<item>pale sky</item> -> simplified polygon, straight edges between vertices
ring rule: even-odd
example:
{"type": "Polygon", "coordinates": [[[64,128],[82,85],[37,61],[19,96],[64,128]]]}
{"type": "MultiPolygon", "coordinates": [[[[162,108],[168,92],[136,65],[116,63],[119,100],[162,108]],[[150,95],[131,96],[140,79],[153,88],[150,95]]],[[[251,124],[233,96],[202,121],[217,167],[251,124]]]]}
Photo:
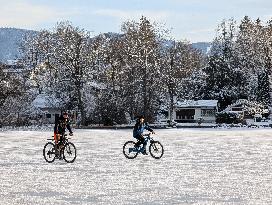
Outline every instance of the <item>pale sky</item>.
{"type": "Polygon", "coordinates": [[[139,20],[142,14],[153,22],[164,24],[166,28],[171,29],[172,36],[178,40],[188,40],[191,42],[212,41],[216,33],[216,29],[222,20],[233,18],[239,22],[246,14],[253,19],[259,18],[265,22],[272,18],[272,0],[172,0],[8,0],[0,0],[0,27],[12,27],[36,30],[47,29],[51,29],[55,26],[57,22],[66,20],[70,21],[76,26],[93,32],[93,35],[106,32],[115,32],[120,33],[121,24],[125,21],[130,20],[139,20]]]}

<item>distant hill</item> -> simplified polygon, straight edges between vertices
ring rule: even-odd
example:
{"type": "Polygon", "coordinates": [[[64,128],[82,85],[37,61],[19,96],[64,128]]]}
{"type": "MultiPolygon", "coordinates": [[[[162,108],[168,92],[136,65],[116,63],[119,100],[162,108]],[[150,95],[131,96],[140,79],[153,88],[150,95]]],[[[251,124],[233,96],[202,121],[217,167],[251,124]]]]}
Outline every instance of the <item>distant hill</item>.
{"type": "Polygon", "coordinates": [[[22,29],[12,28],[0,28],[0,61],[5,63],[9,60],[13,60],[19,57],[19,47],[21,43],[23,38],[27,33],[34,32],[34,31],[22,29]]]}
{"type": "Polygon", "coordinates": [[[211,45],[211,43],[209,42],[198,42],[196,43],[192,43],[192,46],[197,49],[199,49],[202,53],[207,54],[209,52],[211,45]]]}
{"type": "MultiPolygon", "coordinates": [[[[12,28],[0,28],[0,62],[7,63],[9,59],[10,60],[14,60],[18,58],[20,54],[19,52],[19,48],[23,38],[26,34],[36,32],[31,30],[12,28]]],[[[207,42],[199,42],[197,43],[192,43],[193,47],[198,49],[204,53],[206,55],[211,45],[211,43],[207,42]]],[[[120,34],[112,33],[108,33],[104,35],[106,35],[115,36],[120,34]]]]}

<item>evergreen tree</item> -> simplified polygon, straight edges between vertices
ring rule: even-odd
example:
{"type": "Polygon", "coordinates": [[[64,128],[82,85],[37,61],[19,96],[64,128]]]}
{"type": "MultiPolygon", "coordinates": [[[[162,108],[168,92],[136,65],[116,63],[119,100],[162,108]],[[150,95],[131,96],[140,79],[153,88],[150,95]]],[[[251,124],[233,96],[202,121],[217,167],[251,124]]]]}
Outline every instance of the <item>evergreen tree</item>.
{"type": "Polygon", "coordinates": [[[236,32],[235,23],[232,19],[228,22],[224,21],[219,28],[219,34],[215,40],[214,40],[210,56],[209,57],[207,66],[204,70],[207,76],[206,81],[206,85],[204,99],[214,99],[218,100],[220,105],[220,110],[225,108],[234,101],[242,97],[243,93],[242,92],[245,82],[246,77],[245,77],[243,72],[240,68],[240,65],[237,56],[235,52],[235,38],[236,32]]]}
{"type": "Polygon", "coordinates": [[[258,75],[258,79],[257,96],[257,101],[263,103],[265,105],[270,105],[271,101],[270,102],[270,97],[269,90],[270,92],[268,69],[265,69],[265,70],[259,73],[258,75]]]}

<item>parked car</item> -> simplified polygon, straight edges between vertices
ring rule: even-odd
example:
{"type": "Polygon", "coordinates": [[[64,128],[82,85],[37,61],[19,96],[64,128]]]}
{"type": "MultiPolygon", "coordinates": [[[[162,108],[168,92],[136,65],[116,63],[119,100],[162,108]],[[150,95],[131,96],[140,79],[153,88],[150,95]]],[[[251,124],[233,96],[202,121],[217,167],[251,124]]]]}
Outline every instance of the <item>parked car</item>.
{"type": "Polygon", "coordinates": [[[247,126],[252,128],[267,127],[271,127],[272,129],[272,121],[269,119],[267,119],[260,116],[262,115],[256,115],[255,114],[254,119],[248,119],[246,120],[247,126]]]}

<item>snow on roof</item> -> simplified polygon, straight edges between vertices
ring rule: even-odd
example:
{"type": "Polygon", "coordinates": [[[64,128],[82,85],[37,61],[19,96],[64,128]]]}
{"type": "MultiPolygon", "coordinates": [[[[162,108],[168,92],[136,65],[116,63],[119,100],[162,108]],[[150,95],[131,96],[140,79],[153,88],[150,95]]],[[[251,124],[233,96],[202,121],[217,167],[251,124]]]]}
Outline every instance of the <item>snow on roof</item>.
{"type": "Polygon", "coordinates": [[[46,94],[39,94],[36,98],[32,103],[32,105],[38,108],[46,108],[59,107],[60,101],[46,94]]]}
{"type": "Polygon", "coordinates": [[[238,99],[236,102],[228,106],[225,110],[228,111],[233,110],[231,109],[236,107],[240,108],[243,108],[243,110],[256,110],[254,111],[260,110],[258,111],[259,113],[261,109],[262,110],[264,110],[264,106],[262,104],[255,101],[251,101],[244,99],[238,99]]]}
{"type": "Polygon", "coordinates": [[[218,102],[218,100],[201,100],[193,101],[189,100],[191,101],[182,101],[184,102],[178,101],[176,104],[177,107],[216,107],[218,102]]]}
{"type": "Polygon", "coordinates": [[[238,99],[236,102],[230,105],[232,107],[243,105],[252,106],[261,106],[263,105],[259,103],[254,101],[250,101],[245,99],[238,99]]]}

